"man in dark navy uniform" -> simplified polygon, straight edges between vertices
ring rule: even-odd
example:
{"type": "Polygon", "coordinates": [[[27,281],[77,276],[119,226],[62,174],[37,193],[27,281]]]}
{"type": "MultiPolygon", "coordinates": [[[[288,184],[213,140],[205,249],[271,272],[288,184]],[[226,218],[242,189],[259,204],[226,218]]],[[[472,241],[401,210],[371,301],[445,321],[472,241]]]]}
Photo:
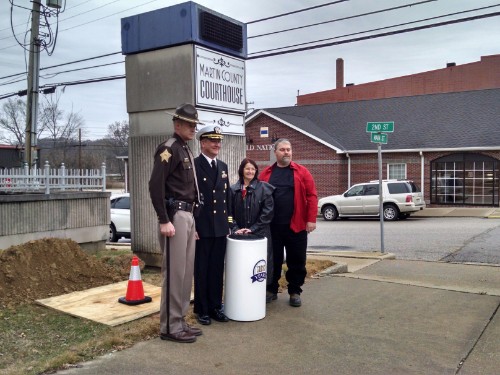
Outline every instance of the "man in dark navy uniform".
{"type": "Polygon", "coordinates": [[[172,137],[158,146],[154,158],[154,164],[149,183],[150,197],[158,218],[159,240],[163,253],[162,270],[162,284],[160,310],[160,339],[184,343],[190,343],[196,341],[196,337],[202,334],[201,329],[189,326],[184,320],[189,308],[193,276],[196,234],[193,212],[199,203],[199,195],[194,167],[194,158],[186,142],[195,138],[196,125],[199,123],[197,111],[191,104],[183,104],[177,108],[173,115],[174,133],[172,137]]]}
{"type": "Polygon", "coordinates": [[[221,322],[226,322],[229,320],[222,311],[223,278],[226,243],[226,237],[229,233],[229,223],[232,219],[229,215],[230,194],[228,174],[228,168],[226,164],[217,158],[223,137],[220,127],[211,125],[203,128],[198,132],[196,137],[200,140],[201,155],[194,159],[200,193],[205,203],[200,214],[196,219],[196,229],[199,238],[196,242],[194,279],[195,285],[194,311],[200,324],[209,325],[212,319],[221,322]]]}

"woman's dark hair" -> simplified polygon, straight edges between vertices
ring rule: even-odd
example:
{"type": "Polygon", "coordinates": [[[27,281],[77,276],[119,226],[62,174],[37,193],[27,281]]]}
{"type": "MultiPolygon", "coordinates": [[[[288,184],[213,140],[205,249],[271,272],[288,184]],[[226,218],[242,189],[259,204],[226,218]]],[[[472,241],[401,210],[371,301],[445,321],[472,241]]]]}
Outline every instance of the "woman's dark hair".
{"type": "Polygon", "coordinates": [[[244,182],[244,178],[243,174],[245,166],[249,163],[251,164],[255,167],[256,171],[254,179],[257,179],[259,171],[258,167],[255,161],[251,159],[247,158],[244,158],[240,164],[238,171],[240,182],[244,182]]]}

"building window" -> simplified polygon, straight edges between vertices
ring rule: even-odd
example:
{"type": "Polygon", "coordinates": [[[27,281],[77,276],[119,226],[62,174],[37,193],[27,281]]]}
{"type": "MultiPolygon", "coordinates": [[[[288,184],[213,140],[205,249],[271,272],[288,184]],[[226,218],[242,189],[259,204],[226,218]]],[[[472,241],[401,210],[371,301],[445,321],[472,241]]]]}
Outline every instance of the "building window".
{"type": "Polygon", "coordinates": [[[497,160],[488,156],[477,154],[467,154],[453,154],[435,160],[431,162],[431,203],[438,204],[480,205],[493,206],[498,206],[499,202],[499,164],[497,160]]]}
{"type": "Polygon", "coordinates": [[[406,179],[406,164],[389,164],[387,165],[388,179],[406,179]]]}

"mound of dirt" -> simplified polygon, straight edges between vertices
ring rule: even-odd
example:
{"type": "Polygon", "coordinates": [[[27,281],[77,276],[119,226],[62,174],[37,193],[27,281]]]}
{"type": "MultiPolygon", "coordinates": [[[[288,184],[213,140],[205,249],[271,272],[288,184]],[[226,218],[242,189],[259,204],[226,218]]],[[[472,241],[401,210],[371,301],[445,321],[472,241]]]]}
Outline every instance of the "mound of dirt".
{"type": "Polygon", "coordinates": [[[89,255],[82,250],[77,243],[69,239],[46,238],[11,247],[0,253],[0,306],[9,307],[67,293],[91,288],[125,280],[123,272],[105,264],[94,257],[89,255]]]}

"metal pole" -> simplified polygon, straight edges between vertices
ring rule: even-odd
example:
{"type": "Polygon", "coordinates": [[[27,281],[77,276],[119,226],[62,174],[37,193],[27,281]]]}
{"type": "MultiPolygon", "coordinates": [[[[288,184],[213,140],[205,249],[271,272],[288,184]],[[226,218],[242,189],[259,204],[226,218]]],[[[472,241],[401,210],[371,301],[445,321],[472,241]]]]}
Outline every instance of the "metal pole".
{"type": "Polygon", "coordinates": [[[38,107],[39,72],[40,47],[39,34],[40,6],[40,1],[33,1],[31,31],[30,51],[29,56],[28,76],[27,97],[26,123],[25,140],[25,163],[29,164],[30,170],[34,165],[34,161],[33,148],[36,154],[36,127],[38,107]]]}
{"type": "Polygon", "coordinates": [[[379,207],[380,223],[380,227],[381,249],[381,253],[384,253],[384,228],[383,205],[383,199],[382,172],[382,160],[381,147],[381,143],[378,143],[378,159],[379,181],[379,207]]]}

